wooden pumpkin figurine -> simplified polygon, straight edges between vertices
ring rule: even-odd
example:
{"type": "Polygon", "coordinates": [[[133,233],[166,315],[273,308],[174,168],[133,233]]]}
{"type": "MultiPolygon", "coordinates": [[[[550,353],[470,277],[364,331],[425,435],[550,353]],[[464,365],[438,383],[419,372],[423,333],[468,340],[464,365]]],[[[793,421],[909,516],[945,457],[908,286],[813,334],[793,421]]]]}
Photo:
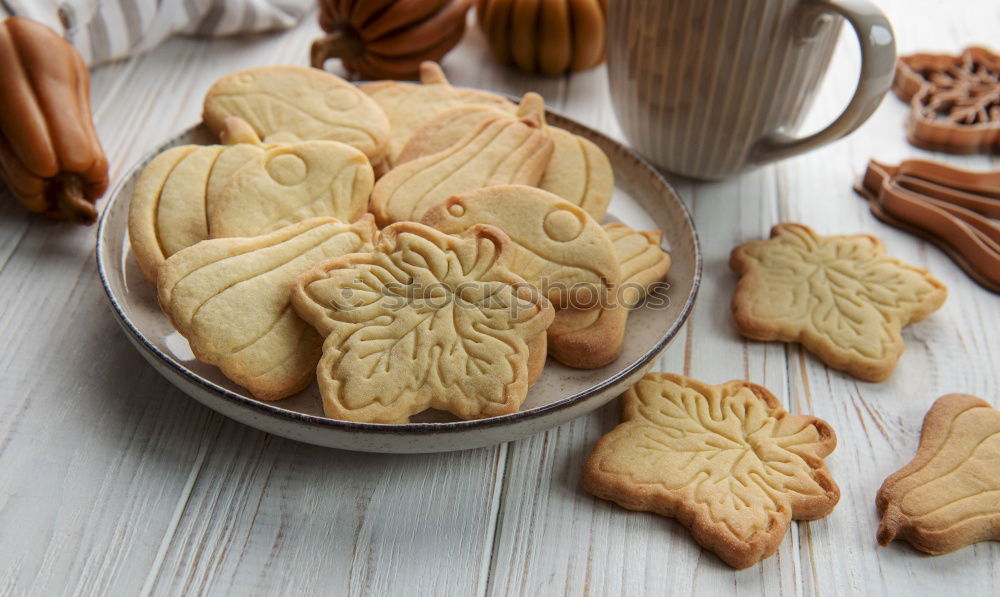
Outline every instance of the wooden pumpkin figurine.
{"type": "Polygon", "coordinates": [[[477,16],[479,24],[498,60],[505,64],[512,64],[524,71],[549,75],[560,75],[567,72],[589,69],[601,63],[605,56],[605,32],[607,0],[477,0],[477,16]]]}
{"type": "Polygon", "coordinates": [[[346,69],[366,79],[416,79],[422,61],[438,61],[460,41],[464,33],[467,12],[473,0],[319,0],[319,24],[329,34],[313,42],[311,50],[311,65],[322,70],[325,61],[331,58],[340,58],[346,69]]]}
{"type": "Polygon", "coordinates": [[[0,163],[0,177],[15,197],[30,211],[53,218],[89,224],[95,221],[97,213],[93,203],[104,193],[108,184],[108,164],[92,122],[89,93],[89,73],[79,53],[53,30],[36,21],[21,17],[12,17],[0,23],[0,163]]]}

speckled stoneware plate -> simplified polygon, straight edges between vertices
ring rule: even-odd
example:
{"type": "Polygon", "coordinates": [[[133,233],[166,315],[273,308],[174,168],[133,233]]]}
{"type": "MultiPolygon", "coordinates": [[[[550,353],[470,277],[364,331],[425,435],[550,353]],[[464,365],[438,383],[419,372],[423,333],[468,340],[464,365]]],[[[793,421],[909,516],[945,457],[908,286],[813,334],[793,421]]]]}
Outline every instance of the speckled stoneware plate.
{"type": "Polygon", "coordinates": [[[693,306],[701,273],[701,255],[690,215],[668,183],[644,160],[614,140],[557,114],[548,114],[550,123],[591,139],[605,151],[613,164],[616,186],[607,221],[620,221],[637,229],[660,228],[665,232],[664,246],[671,254],[672,264],[663,293],[666,305],[644,304],[631,311],[624,349],[617,361],[598,370],[574,370],[549,360],[541,378],[532,386],[519,413],[474,421],[458,421],[446,413],[428,412],[403,425],[363,424],[324,418],[319,393],[315,385],[297,395],[277,402],[258,402],[214,367],[196,361],[185,339],[174,330],[157,305],[154,287],[144,278],[130,250],[127,226],[128,203],[135,183],[144,165],[165,148],[181,144],[213,142],[201,127],[191,127],[139,162],[114,189],[104,210],[98,233],[97,257],[100,276],[114,312],[125,333],[145,358],[174,385],[213,410],[250,426],[291,439],[330,447],[360,451],[414,453],[467,449],[523,438],[582,416],[619,395],[647,371],[681,327],[693,306]]]}

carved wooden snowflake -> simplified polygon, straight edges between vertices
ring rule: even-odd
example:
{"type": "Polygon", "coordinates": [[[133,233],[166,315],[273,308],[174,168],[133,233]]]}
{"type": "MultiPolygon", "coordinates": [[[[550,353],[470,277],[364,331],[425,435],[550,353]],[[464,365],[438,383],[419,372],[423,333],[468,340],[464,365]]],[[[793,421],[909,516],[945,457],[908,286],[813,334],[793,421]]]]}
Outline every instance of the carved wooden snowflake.
{"type": "Polygon", "coordinates": [[[826,423],[813,417],[791,415],[784,411],[775,397],[764,388],[741,380],[715,386],[677,375],[652,372],[624,394],[624,422],[600,440],[586,464],[583,486],[596,496],[613,501],[629,509],[655,512],[678,520],[689,528],[697,541],[735,568],[745,568],[775,552],[792,519],[813,520],[829,514],[839,500],[839,492],[822,459],[836,448],[836,435],[826,423]]]}
{"type": "Polygon", "coordinates": [[[323,356],[316,370],[326,414],[337,419],[384,423],[406,422],[410,416],[431,408],[446,410],[465,420],[514,413],[524,400],[529,383],[545,359],[529,359],[529,344],[544,352],[545,343],[536,344],[554,318],[553,307],[540,293],[508,270],[504,264],[512,243],[498,228],[475,226],[461,237],[450,236],[418,223],[404,222],[384,229],[374,250],[327,261],[298,279],[291,298],[298,313],[324,336],[323,356]]]}
{"type": "Polygon", "coordinates": [[[888,257],[881,241],[869,235],[821,236],[801,224],[783,223],[773,229],[769,240],[745,243],[732,251],[730,265],[741,277],[732,301],[734,323],[740,334],[753,339],[799,342],[831,367],[843,370],[863,380],[881,382],[890,376],[904,348],[900,333],[903,326],[924,318],[941,306],[947,295],[947,289],[925,270],[888,257]]]}

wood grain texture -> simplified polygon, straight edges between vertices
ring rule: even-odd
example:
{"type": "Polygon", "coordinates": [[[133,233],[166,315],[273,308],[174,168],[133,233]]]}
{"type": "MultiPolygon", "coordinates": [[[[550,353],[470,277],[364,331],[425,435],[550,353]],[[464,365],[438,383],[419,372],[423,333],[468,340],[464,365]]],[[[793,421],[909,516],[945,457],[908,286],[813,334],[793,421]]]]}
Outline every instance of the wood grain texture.
{"type": "MultiPolygon", "coordinates": [[[[675,183],[694,214],[705,253],[704,283],[693,316],[656,367],[716,383],[742,377],[768,386],[791,412],[815,414],[832,424],[841,441],[827,461],[844,494],[834,514],[820,521],[794,524],[775,557],[737,573],[697,546],[679,523],[596,500],[578,488],[580,469],[595,440],[619,421],[618,404],[518,443],[461,453],[409,457],[354,454],[298,444],[229,422],[176,391],[140,358],[117,327],[106,304],[94,266],[94,231],[31,218],[5,196],[0,206],[0,594],[423,594],[446,595],[587,594],[883,594],[909,588],[909,594],[991,594],[1000,580],[1000,545],[990,542],[931,559],[902,544],[877,548],[874,496],[883,479],[913,457],[925,409],[944,392],[966,392],[1000,405],[999,298],[976,286],[936,248],[876,221],[849,187],[871,156],[892,163],[906,157],[929,156],[970,168],[1000,167],[1000,159],[936,155],[907,146],[902,125],[906,107],[889,95],[868,124],[838,143],[719,184],[675,183]],[[729,322],[729,302],[736,280],[726,264],[733,245],[765,236],[772,225],[784,219],[799,220],[824,233],[870,232],[884,239],[891,255],[930,268],[952,291],[942,310],[903,331],[908,346],[893,377],[885,384],[867,384],[828,369],[798,346],[744,341],[729,322]]],[[[248,66],[286,62],[306,64],[308,43],[319,31],[312,16],[284,34],[220,40],[177,39],[140,58],[99,68],[93,75],[95,117],[116,181],[149,149],[199,118],[202,94],[221,75],[248,66]]],[[[619,139],[603,67],[562,78],[542,78],[495,66],[482,34],[472,26],[465,40],[443,62],[453,83],[520,94],[535,90],[554,108],[619,139]]],[[[943,2],[880,1],[896,28],[901,51],[949,50],[994,41],[1000,8],[993,0],[977,0],[952,10],[943,2]]],[[[857,76],[857,46],[847,31],[806,128],[820,127],[846,103],[857,76]]]]}

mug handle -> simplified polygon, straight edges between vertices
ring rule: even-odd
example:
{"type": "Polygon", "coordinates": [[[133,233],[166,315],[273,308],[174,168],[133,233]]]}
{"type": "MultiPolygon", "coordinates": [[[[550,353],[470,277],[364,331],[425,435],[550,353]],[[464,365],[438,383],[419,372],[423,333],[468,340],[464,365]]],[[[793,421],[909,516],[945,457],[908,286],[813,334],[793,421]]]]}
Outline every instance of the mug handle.
{"type": "Polygon", "coordinates": [[[844,17],[856,31],[861,50],[861,68],[857,86],[851,101],[838,118],[825,128],[809,136],[798,138],[779,133],[773,134],[758,141],[751,151],[750,160],[759,165],[801,153],[838,139],[854,131],[871,116],[891,86],[896,63],[895,40],[891,25],[883,13],[869,0],[813,0],[803,4],[799,15],[797,37],[808,38],[810,29],[821,15],[833,13],[844,17]]]}

